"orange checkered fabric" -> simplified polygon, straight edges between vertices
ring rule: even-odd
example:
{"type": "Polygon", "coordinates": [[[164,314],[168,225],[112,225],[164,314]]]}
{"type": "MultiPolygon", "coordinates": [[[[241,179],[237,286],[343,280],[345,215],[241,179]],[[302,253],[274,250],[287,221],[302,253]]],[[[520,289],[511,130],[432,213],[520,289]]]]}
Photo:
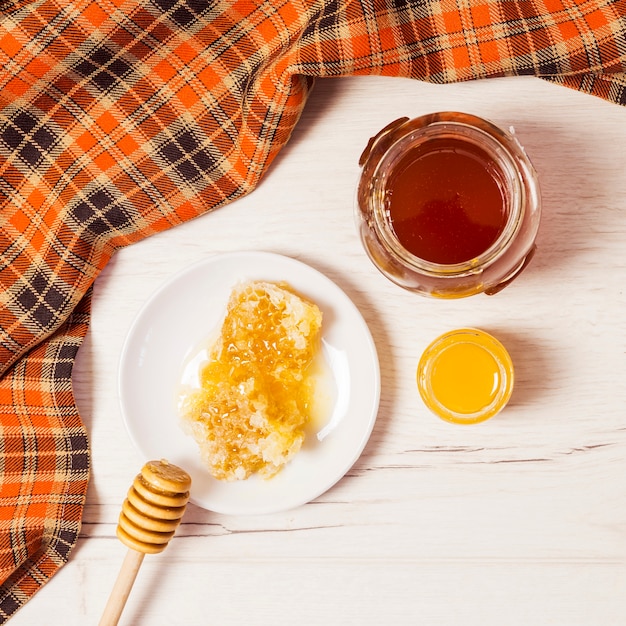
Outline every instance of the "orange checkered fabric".
{"type": "Polygon", "coordinates": [[[626,105],[626,5],[624,0],[55,0],[0,0],[0,582],[0,622],[9,618],[65,562],[78,536],[89,472],[88,438],[72,398],[71,373],[75,355],[88,328],[90,287],[115,250],[228,203],[252,190],[293,130],[316,77],[370,74],[408,77],[438,83],[502,76],[533,75],[626,105]]]}

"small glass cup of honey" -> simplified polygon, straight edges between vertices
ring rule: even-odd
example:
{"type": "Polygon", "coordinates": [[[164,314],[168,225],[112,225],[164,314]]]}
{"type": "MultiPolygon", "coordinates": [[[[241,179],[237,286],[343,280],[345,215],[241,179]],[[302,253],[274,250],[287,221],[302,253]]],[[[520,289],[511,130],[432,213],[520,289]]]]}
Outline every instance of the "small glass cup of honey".
{"type": "Polygon", "coordinates": [[[446,421],[457,424],[474,424],[485,421],[499,413],[507,404],[512,393],[514,381],[514,370],[511,358],[507,350],[496,338],[482,330],[471,328],[462,328],[443,334],[432,342],[424,351],[419,362],[416,376],[419,393],[427,407],[436,415],[446,421]]]}
{"type": "Polygon", "coordinates": [[[365,250],[376,267],[393,282],[409,290],[428,296],[443,298],[458,298],[480,293],[495,294],[511,282],[527,265],[534,254],[541,209],[539,185],[536,173],[528,157],[514,135],[477,116],[456,112],[439,112],[412,119],[402,118],[391,123],[372,138],[360,158],[362,169],[357,195],[357,225],[365,250]]]}

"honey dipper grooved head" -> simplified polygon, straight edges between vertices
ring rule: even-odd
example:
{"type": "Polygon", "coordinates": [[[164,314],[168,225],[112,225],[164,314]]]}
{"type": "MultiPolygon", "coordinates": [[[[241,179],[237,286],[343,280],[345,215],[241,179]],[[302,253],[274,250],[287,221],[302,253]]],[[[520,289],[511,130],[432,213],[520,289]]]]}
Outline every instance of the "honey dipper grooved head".
{"type": "Polygon", "coordinates": [[[189,489],[191,485],[191,478],[184,470],[164,460],[147,462],[134,481],[123,504],[117,529],[117,536],[128,547],[139,552],[149,554],[163,551],[174,534],[185,510],[189,497],[189,489]]]}

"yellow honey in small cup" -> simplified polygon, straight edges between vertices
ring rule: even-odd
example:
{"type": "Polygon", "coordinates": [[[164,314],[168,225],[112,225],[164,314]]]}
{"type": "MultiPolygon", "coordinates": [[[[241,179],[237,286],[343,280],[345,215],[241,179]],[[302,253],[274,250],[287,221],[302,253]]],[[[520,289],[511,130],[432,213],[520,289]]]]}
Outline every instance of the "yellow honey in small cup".
{"type": "Polygon", "coordinates": [[[500,412],[507,403],[512,393],[514,378],[514,370],[511,358],[505,347],[491,335],[479,329],[465,328],[449,332],[439,337],[428,346],[422,355],[417,370],[417,383],[420,394],[427,407],[440,418],[456,424],[473,424],[485,421],[500,412]]]}

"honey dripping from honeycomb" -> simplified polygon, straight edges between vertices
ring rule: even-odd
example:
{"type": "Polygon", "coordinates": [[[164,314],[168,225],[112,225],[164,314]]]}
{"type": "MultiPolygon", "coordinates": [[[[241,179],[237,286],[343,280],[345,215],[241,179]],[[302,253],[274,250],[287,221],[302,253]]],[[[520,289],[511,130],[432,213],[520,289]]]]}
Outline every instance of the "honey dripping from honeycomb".
{"type": "Polygon", "coordinates": [[[183,427],[192,434],[200,448],[203,461],[215,478],[222,480],[242,480],[256,472],[267,479],[277,473],[301,448],[310,414],[314,389],[313,378],[308,371],[319,349],[322,314],[316,304],[305,301],[284,285],[253,280],[236,286],[230,296],[220,335],[210,349],[209,358],[200,373],[200,388],[183,397],[182,408],[183,427]]]}

